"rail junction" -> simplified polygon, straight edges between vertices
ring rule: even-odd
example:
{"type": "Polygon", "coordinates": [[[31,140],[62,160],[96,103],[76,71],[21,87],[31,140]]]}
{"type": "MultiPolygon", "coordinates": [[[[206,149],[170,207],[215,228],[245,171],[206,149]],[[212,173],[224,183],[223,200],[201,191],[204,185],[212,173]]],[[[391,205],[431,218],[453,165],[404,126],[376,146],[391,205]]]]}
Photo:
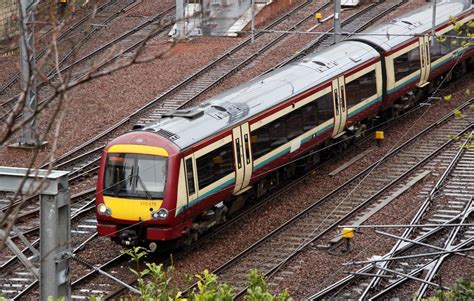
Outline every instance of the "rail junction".
{"type": "MultiPolygon", "coordinates": [[[[436,275],[444,262],[459,254],[471,259],[465,252],[471,250],[474,237],[473,216],[473,178],[474,154],[471,147],[474,116],[472,98],[448,114],[395,148],[322,198],[313,200],[312,204],[278,227],[220,264],[212,270],[222,280],[233,286],[236,291],[235,298],[241,297],[247,290],[246,276],[249,269],[256,268],[272,280],[278,274],[293,273],[285,269],[295,262],[302,251],[309,248],[318,248],[325,252],[340,252],[339,225],[362,226],[398,196],[426,178],[437,178],[436,185],[424,184],[423,196],[427,198],[402,235],[395,235],[379,230],[380,235],[391,236],[396,242],[391,251],[378,259],[347,262],[347,266],[354,267],[348,277],[338,280],[323,289],[315,288],[310,299],[329,298],[359,298],[374,299],[398,296],[405,286],[417,286],[417,296],[422,297],[435,288],[446,288],[436,282],[436,275]]],[[[62,155],[53,162],[52,168],[70,171],[69,176],[70,184],[79,186],[94,177],[97,172],[102,148],[115,136],[128,131],[135,125],[143,125],[159,120],[164,113],[197,104],[204,98],[217,93],[218,87],[230,81],[239,81],[236,75],[266,60],[276,48],[291,41],[288,33],[268,35],[264,32],[290,31],[295,29],[311,31],[315,13],[330,11],[330,1],[303,1],[298,5],[269,24],[256,36],[254,45],[248,37],[196,72],[152,99],[145,105],[86,142],[62,155]]],[[[101,295],[110,299],[130,292],[137,293],[135,279],[126,274],[129,259],[113,247],[100,262],[88,258],[89,253],[98,251],[97,245],[104,244],[95,231],[95,188],[77,189],[81,192],[71,195],[71,245],[74,262],[72,266],[72,298],[80,300],[92,295],[101,295]]],[[[79,58],[71,58],[72,50],[61,58],[61,72],[70,72],[74,80],[79,80],[87,73],[89,63],[112,49],[116,50],[96,70],[104,70],[115,62],[133,54],[135,49],[158,35],[164,36],[172,26],[171,22],[159,22],[171,19],[176,12],[173,6],[79,58]]],[[[0,252],[1,294],[8,299],[20,300],[37,291],[38,281],[21,263],[18,258],[5,249],[0,252]]],[[[211,242],[272,200],[308,180],[310,173],[298,178],[243,211],[225,224],[203,236],[201,240],[174,255],[174,260],[184,260],[201,246],[211,242]]],[[[342,25],[347,32],[360,32],[407,3],[409,1],[386,1],[346,12],[342,25]]],[[[33,196],[21,209],[16,226],[35,246],[39,246],[39,197],[33,196]]],[[[304,45],[296,54],[273,66],[266,72],[282,67],[310,53],[329,46],[332,29],[316,38],[305,38],[304,45]]],[[[97,22],[107,24],[130,6],[137,5],[134,1],[110,1],[98,8],[108,11],[97,22]]],[[[14,109],[16,95],[1,104],[1,120],[5,120],[14,109]]],[[[20,75],[16,75],[1,86],[0,95],[15,95],[14,86],[20,75]]],[[[19,236],[12,234],[10,238],[26,256],[34,255],[21,241],[19,236]]],[[[66,39],[73,30],[80,32],[87,16],[68,29],[63,35],[66,39]]],[[[74,43],[83,43],[102,27],[98,26],[74,43]]],[[[47,82],[55,83],[55,68],[47,68],[47,82]]],[[[12,204],[1,201],[0,208],[5,213],[12,204]]],[[[157,256],[155,260],[170,264],[166,256],[157,256]]],[[[373,133],[374,128],[367,131],[368,137],[355,144],[366,142],[373,133]]],[[[407,115],[427,109],[419,106],[407,115]]],[[[276,289],[278,282],[271,282],[271,286],[276,289]]]]}

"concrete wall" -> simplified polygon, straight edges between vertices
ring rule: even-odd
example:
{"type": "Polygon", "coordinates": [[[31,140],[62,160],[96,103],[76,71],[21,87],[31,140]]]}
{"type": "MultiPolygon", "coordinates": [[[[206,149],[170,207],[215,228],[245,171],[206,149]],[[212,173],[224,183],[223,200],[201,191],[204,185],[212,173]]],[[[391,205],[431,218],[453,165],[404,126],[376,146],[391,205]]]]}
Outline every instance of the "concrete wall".
{"type": "MultiPolygon", "coordinates": [[[[0,0],[0,53],[10,50],[17,47],[18,42],[17,40],[19,32],[18,21],[18,4],[19,0],[0,0]]],[[[40,0],[35,13],[35,21],[38,21],[39,25],[35,25],[35,31],[39,31],[44,25],[40,25],[48,21],[49,17],[48,16],[51,6],[56,4],[56,0],[40,0]]]]}
{"type": "MultiPolygon", "coordinates": [[[[259,12],[258,13],[255,18],[255,25],[257,26],[261,24],[267,20],[272,16],[286,9],[293,4],[296,0],[273,0],[273,2],[266,6],[259,12]]],[[[247,25],[245,29],[245,30],[249,30],[251,25],[247,25]]],[[[260,1],[256,0],[256,4],[260,1]]]]}
{"type": "Polygon", "coordinates": [[[0,0],[0,51],[7,46],[8,39],[15,36],[18,32],[17,21],[18,11],[17,4],[17,0],[0,0]]]}

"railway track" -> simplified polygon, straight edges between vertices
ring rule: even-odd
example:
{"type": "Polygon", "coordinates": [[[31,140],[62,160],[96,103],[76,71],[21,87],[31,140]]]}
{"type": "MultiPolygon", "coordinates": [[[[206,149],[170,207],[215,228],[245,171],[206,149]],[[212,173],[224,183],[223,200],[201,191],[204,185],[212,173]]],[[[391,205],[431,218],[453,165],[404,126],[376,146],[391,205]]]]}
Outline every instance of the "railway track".
{"type": "MultiPolygon", "coordinates": [[[[97,166],[85,171],[86,167],[84,166],[90,166],[90,162],[87,162],[83,167],[77,168],[73,171],[73,174],[79,174],[75,177],[79,177],[83,174],[85,174],[96,171],[97,166]]],[[[36,202],[31,202],[31,205],[25,207],[21,215],[23,217],[34,213],[38,213],[38,208],[34,209],[36,202]]],[[[76,158],[69,160],[67,160],[62,163],[55,166],[55,168],[61,168],[71,163],[76,164],[78,160],[84,157],[88,157],[86,156],[90,153],[86,153],[76,158]]],[[[30,231],[34,231],[34,229],[37,229],[37,225],[32,225],[21,230],[23,232],[30,231]]],[[[273,25],[277,25],[284,21],[284,20],[290,16],[290,13],[273,23],[273,25]]],[[[307,13],[303,21],[308,20],[313,14],[307,15],[307,13]]],[[[100,152],[102,147],[98,147],[94,149],[93,148],[92,152],[96,151],[100,152]]],[[[295,11],[307,5],[304,3],[294,10],[295,11]]],[[[11,204],[6,204],[2,209],[6,209],[11,204]]],[[[301,24],[301,22],[298,22],[297,25],[301,24]]],[[[325,6],[329,6],[328,2],[325,6]]],[[[319,11],[319,9],[316,10],[319,11]]]]}
{"type": "MultiPolygon", "coordinates": [[[[99,140],[103,140],[108,141],[113,134],[122,130],[126,127],[131,128],[130,124],[145,123],[155,121],[160,118],[161,114],[172,109],[180,109],[197,98],[204,92],[209,90],[232,73],[243,67],[243,63],[242,56],[235,54],[242,52],[247,55],[246,64],[250,63],[250,59],[255,59],[256,55],[261,55],[273,45],[284,37],[284,34],[270,41],[262,39],[264,48],[257,53],[247,49],[253,49],[250,43],[250,37],[183,81],[149,102],[148,104],[126,117],[116,124],[103,132],[89,141],[81,145],[60,157],[57,161],[57,166],[62,169],[68,170],[77,167],[71,167],[70,163],[82,166],[81,169],[96,169],[99,162],[102,148],[106,145],[99,140]],[[153,108],[158,105],[159,109],[153,108]],[[229,69],[229,65],[234,67],[229,69]]],[[[327,7],[328,2],[322,5],[314,2],[317,7],[311,10],[311,13],[305,13],[303,17],[287,26],[291,27],[298,26],[321,9],[327,7]]],[[[270,24],[267,28],[273,28],[280,25],[291,15],[307,6],[307,2],[304,2],[288,13],[270,24]]],[[[263,37],[257,34],[256,42],[263,37]]]]}
{"type": "MultiPolygon", "coordinates": [[[[164,26],[156,23],[165,17],[170,17],[174,12],[175,8],[174,6],[150,18],[144,22],[110,42],[100,47],[87,55],[76,61],[72,64],[65,67],[62,71],[65,71],[80,64],[87,63],[90,59],[94,57],[99,53],[114,46],[120,45],[119,51],[113,56],[104,61],[99,68],[104,67],[123,55],[125,53],[132,51],[153,33],[164,33],[171,25],[171,23],[164,26]],[[155,31],[159,28],[158,32],[155,31]]],[[[101,151],[104,146],[100,146],[81,154],[73,159],[67,160],[61,163],[53,163],[54,169],[70,169],[69,179],[69,183],[72,184],[93,174],[98,170],[98,158],[96,157],[92,160],[88,157],[93,153],[97,156],[101,151]]],[[[39,212],[39,203],[36,197],[34,202],[29,202],[28,206],[22,209],[23,212],[39,212]]],[[[4,204],[0,203],[0,209],[3,213],[11,205],[16,206],[18,202],[12,204],[8,203],[4,204]]],[[[49,168],[47,163],[39,168],[49,168]]],[[[78,76],[84,75],[80,72],[74,75],[78,76]]]]}
{"type": "Polygon", "coordinates": [[[456,140],[447,138],[450,134],[466,132],[471,126],[474,119],[474,111],[465,119],[455,119],[453,114],[417,135],[350,180],[328,195],[315,203],[275,230],[212,272],[218,275],[219,279],[227,283],[236,289],[237,297],[241,296],[246,290],[247,274],[250,269],[256,268],[267,275],[271,274],[294,257],[301,250],[310,244],[314,244],[316,240],[359,210],[364,208],[376,201],[378,197],[404,180],[415,170],[424,164],[437,154],[451,145],[456,140]],[[361,185],[362,180],[371,185],[361,185]],[[375,171],[371,170],[376,166],[375,171]]]}
{"type": "MultiPolygon", "coordinates": [[[[74,57],[80,47],[104,27],[118,16],[129,7],[134,4],[136,0],[111,0],[97,8],[97,13],[91,13],[81,19],[66,30],[58,37],[58,56],[59,66],[65,64],[69,59],[74,57]]],[[[54,60],[47,59],[43,64],[40,71],[50,77],[56,72],[54,60]]],[[[6,94],[8,88],[18,82],[21,74],[18,73],[5,83],[0,90],[0,95],[6,94]]],[[[19,97],[16,95],[2,104],[2,109],[11,109],[14,105],[15,100],[19,97]]],[[[44,55],[49,52],[46,47],[38,53],[37,60],[44,59],[44,55]]]]}
{"type": "MultiPolygon", "coordinates": [[[[379,20],[390,12],[396,9],[407,2],[406,0],[401,1],[386,1],[378,5],[372,4],[368,7],[370,8],[369,13],[362,11],[358,12],[354,17],[344,20],[340,23],[344,32],[355,33],[361,32],[379,20]]],[[[330,29],[316,39],[308,43],[303,49],[276,66],[263,73],[267,73],[302,59],[306,56],[328,47],[333,43],[333,29],[330,29]]],[[[350,35],[343,37],[343,40],[348,38],[350,35]]]]}
{"type": "MultiPolygon", "coordinates": [[[[74,162],[75,158],[67,158],[67,156],[63,156],[64,161],[61,163],[59,163],[63,165],[61,166],[67,166],[68,164],[69,163],[74,162]]],[[[96,146],[95,149],[99,152],[101,151],[102,147],[103,146],[96,146]]],[[[86,157],[88,156],[83,156],[86,157]]]]}
{"type": "MultiPolygon", "coordinates": [[[[97,236],[96,230],[95,207],[95,190],[93,189],[71,197],[71,248],[78,250],[86,243],[97,236]]],[[[7,299],[16,299],[37,283],[37,280],[32,272],[24,266],[10,250],[9,248],[4,248],[0,254],[0,269],[1,273],[0,278],[0,294],[7,299]]],[[[25,235],[34,247],[38,248],[39,244],[39,220],[37,216],[28,218],[31,213],[28,212],[19,217],[20,222],[14,224],[22,234],[25,235]]],[[[25,256],[30,257],[34,255],[13,232],[9,237],[15,245],[22,251],[25,256]]],[[[33,211],[37,211],[35,207],[33,211]]]]}
{"type": "MultiPolygon", "coordinates": [[[[100,274],[98,270],[93,270],[76,280],[73,284],[73,288],[74,296],[80,296],[88,292],[98,292],[105,295],[105,299],[113,299],[126,294],[130,287],[137,285],[135,279],[126,282],[126,286],[116,281],[112,281],[105,276],[100,274]],[[105,282],[107,285],[100,285],[105,282]]],[[[283,187],[269,196],[241,212],[236,216],[229,220],[223,225],[214,229],[207,233],[194,244],[179,253],[173,254],[173,258],[176,260],[183,258],[193,250],[212,241],[218,234],[223,232],[234,224],[237,223],[246,216],[258,210],[267,203],[273,201],[275,196],[291,189],[306,179],[307,175],[298,179],[294,179],[292,183],[283,187]]],[[[103,270],[108,271],[114,275],[117,275],[120,268],[128,258],[127,256],[119,255],[117,257],[103,264],[103,270]]],[[[167,257],[162,257],[153,259],[157,262],[162,262],[166,265],[170,263],[167,257]]],[[[362,143],[370,138],[366,137],[366,138],[358,141],[362,143]]],[[[395,119],[404,118],[404,115],[395,119]]],[[[405,114],[411,114],[414,112],[408,112],[405,114]]],[[[418,111],[418,108],[413,111],[418,111]]],[[[391,120],[386,125],[390,124],[391,120]]],[[[355,144],[354,148],[358,147],[355,144]]],[[[329,161],[324,163],[329,163],[329,161]]]]}
{"type": "MultiPolygon", "coordinates": [[[[83,26],[86,22],[90,20],[92,16],[92,12],[87,14],[76,22],[70,26],[63,32],[58,36],[58,41],[60,42],[64,40],[74,33],[74,31],[83,26]]],[[[1,86],[0,91],[0,95],[5,94],[5,91],[14,84],[20,79],[21,74],[19,72],[9,79],[6,83],[1,86]]],[[[96,12],[100,13],[110,5],[114,1],[107,1],[107,2],[97,7],[96,12]]],[[[49,26],[49,28],[40,31],[40,40],[48,34],[50,33],[53,28],[49,26]]],[[[36,59],[37,60],[41,59],[48,49],[44,48],[37,52],[36,59]]]]}
{"type": "Polygon", "coordinates": [[[415,227],[408,227],[394,245],[391,251],[378,260],[369,264],[361,261],[352,264],[365,265],[349,276],[331,285],[310,297],[310,300],[325,298],[334,299],[388,299],[393,296],[402,296],[407,287],[416,288],[415,299],[420,300],[433,288],[441,289],[445,288],[434,280],[442,264],[457,251],[469,248],[474,242],[474,226],[461,226],[465,224],[472,224],[474,220],[473,212],[474,206],[473,200],[474,190],[472,175],[474,163],[474,149],[465,146],[472,142],[473,134],[471,129],[463,144],[451,158],[442,175],[434,187],[426,186],[425,194],[426,198],[410,224],[415,227]],[[449,224],[455,224],[458,226],[446,227],[442,226],[449,224]]]}
{"type": "MultiPolygon", "coordinates": [[[[74,298],[80,299],[92,295],[105,295],[109,297],[114,297],[118,296],[129,289],[134,283],[134,279],[126,279],[122,282],[118,282],[109,278],[100,272],[104,271],[109,275],[123,275],[124,264],[127,265],[128,256],[119,255],[101,264],[95,265],[87,264],[91,267],[86,274],[76,279],[73,283],[73,292],[74,298]]],[[[265,200],[250,208],[214,231],[205,236],[189,249],[185,250],[179,254],[175,254],[174,258],[178,259],[186,255],[186,253],[212,239],[215,235],[229,227],[234,223],[239,221],[242,217],[256,210],[265,204],[265,200]]],[[[96,221],[93,215],[95,211],[92,205],[88,210],[83,210],[82,214],[90,217],[85,220],[91,224],[96,221]]],[[[34,288],[37,282],[33,282],[20,291],[15,299],[22,297],[34,288]]],[[[82,247],[87,243],[90,245],[104,242],[91,237],[86,239],[86,242],[79,243],[82,247]]],[[[280,193],[288,190],[299,182],[304,180],[304,176],[293,184],[282,189],[280,193]]],[[[267,201],[274,199],[275,195],[268,197],[267,201]]],[[[84,223],[77,222],[79,225],[84,223]]],[[[167,261],[164,257],[162,260],[167,261]]]]}
{"type": "MultiPolygon", "coordinates": [[[[118,128],[129,124],[130,119],[138,115],[147,109],[147,105],[132,114],[107,130],[92,139],[60,157],[53,163],[53,168],[58,169],[71,171],[70,177],[70,181],[74,181],[82,178],[97,171],[101,153],[105,144],[99,140],[108,141],[118,128]]],[[[272,23],[269,27],[279,25],[286,20],[294,13],[305,7],[308,3],[304,2],[292,11],[272,23]]],[[[150,22],[146,22],[130,32],[138,32],[147,25],[152,24],[164,14],[174,11],[174,7],[167,11],[156,16],[150,22]]],[[[223,55],[214,62],[207,67],[216,65],[223,60],[231,56],[234,51],[232,50],[223,55]]],[[[249,38],[234,49],[239,49],[243,48],[251,42],[249,38]]],[[[304,13],[303,21],[308,20],[308,18],[313,16],[314,10],[311,10],[311,14],[304,13]]],[[[177,85],[169,91],[178,91],[182,85],[177,85]]],[[[194,77],[193,75],[182,83],[191,82],[194,77]]],[[[128,37],[128,32],[118,39],[122,42],[124,36],[128,37]]],[[[141,41],[132,43],[130,47],[134,47],[141,41]]],[[[152,104],[160,100],[160,98],[156,98],[150,103],[152,104]]],[[[3,206],[2,211],[5,211],[7,207],[3,206]]],[[[323,6],[327,7],[330,3],[328,2],[323,6]]],[[[296,23],[301,25],[301,19],[296,23]]],[[[139,36],[145,36],[142,31],[139,36]]],[[[201,74],[201,70],[195,74],[201,74]]],[[[317,12],[321,8],[316,8],[317,12]]],[[[39,168],[45,168],[45,165],[39,168]]]]}
{"type": "MultiPolygon", "coordinates": [[[[160,34],[165,34],[172,25],[170,21],[175,12],[174,6],[149,18],[137,26],[95,49],[89,53],[77,59],[70,64],[66,65],[67,60],[65,59],[60,62],[60,74],[69,74],[70,80],[72,81],[80,79],[91,71],[91,60],[96,59],[102,63],[94,68],[97,71],[111,64],[125,55],[130,53],[151,37],[160,34]],[[116,47],[115,53],[111,55],[106,52],[116,47]],[[103,58],[97,59],[100,55],[105,53],[107,54],[103,58]],[[163,20],[169,20],[164,23],[163,20]]],[[[11,115],[19,95],[16,95],[5,102],[1,104],[1,109],[4,113],[0,116],[0,120],[4,120],[11,115]]],[[[55,69],[51,69],[47,74],[47,80],[40,85],[53,84],[58,75],[55,69]]]]}

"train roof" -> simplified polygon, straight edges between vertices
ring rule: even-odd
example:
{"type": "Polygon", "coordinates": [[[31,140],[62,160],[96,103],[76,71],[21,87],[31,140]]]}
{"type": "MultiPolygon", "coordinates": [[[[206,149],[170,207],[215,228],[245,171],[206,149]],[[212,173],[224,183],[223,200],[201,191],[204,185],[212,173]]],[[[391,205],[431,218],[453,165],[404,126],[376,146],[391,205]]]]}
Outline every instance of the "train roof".
{"type": "Polygon", "coordinates": [[[247,82],[212,98],[194,107],[184,110],[179,110],[166,115],[156,123],[149,125],[140,130],[152,131],[166,137],[173,142],[180,148],[184,149],[215,134],[240,123],[244,120],[263,112],[317,85],[324,83],[345,72],[374,59],[378,59],[380,55],[377,51],[368,45],[357,41],[344,41],[316,54],[308,55],[301,61],[281,68],[247,82]]]}
{"type": "MultiPolygon", "coordinates": [[[[432,3],[419,8],[388,23],[383,24],[370,30],[364,31],[371,35],[358,35],[347,40],[353,40],[364,41],[380,47],[387,52],[413,38],[413,35],[423,34],[432,28],[432,3]]],[[[444,23],[448,21],[450,17],[455,17],[472,8],[471,1],[461,0],[454,1],[438,2],[436,8],[436,25],[444,23]]]]}

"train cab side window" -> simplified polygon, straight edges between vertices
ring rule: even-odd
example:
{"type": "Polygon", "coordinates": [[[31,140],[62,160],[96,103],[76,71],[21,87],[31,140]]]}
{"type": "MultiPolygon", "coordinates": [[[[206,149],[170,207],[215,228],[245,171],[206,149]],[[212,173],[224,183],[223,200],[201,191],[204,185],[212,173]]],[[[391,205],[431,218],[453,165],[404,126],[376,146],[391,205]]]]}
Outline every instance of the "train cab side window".
{"type": "Polygon", "coordinates": [[[186,171],[187,183],[188,191],[188,195],[192,195],[195,193],[194,176],[193,169],[192,158],[188,158],[185,163],[186,171]]]}
{"type": "Polygon", "coordinates": [[[421,65],[419,48],[414,48],[406,53],[399,56],[394,59],[395,81],[398,81],[408,75],[419,70],[421,65]]]}
{"type": "Polygon", "coordinates": [[[202,189],[212,183],[215,182],[234,171],[232,146],[231,143],[228,143],[196,159],[199,189],[202,189]]]}

